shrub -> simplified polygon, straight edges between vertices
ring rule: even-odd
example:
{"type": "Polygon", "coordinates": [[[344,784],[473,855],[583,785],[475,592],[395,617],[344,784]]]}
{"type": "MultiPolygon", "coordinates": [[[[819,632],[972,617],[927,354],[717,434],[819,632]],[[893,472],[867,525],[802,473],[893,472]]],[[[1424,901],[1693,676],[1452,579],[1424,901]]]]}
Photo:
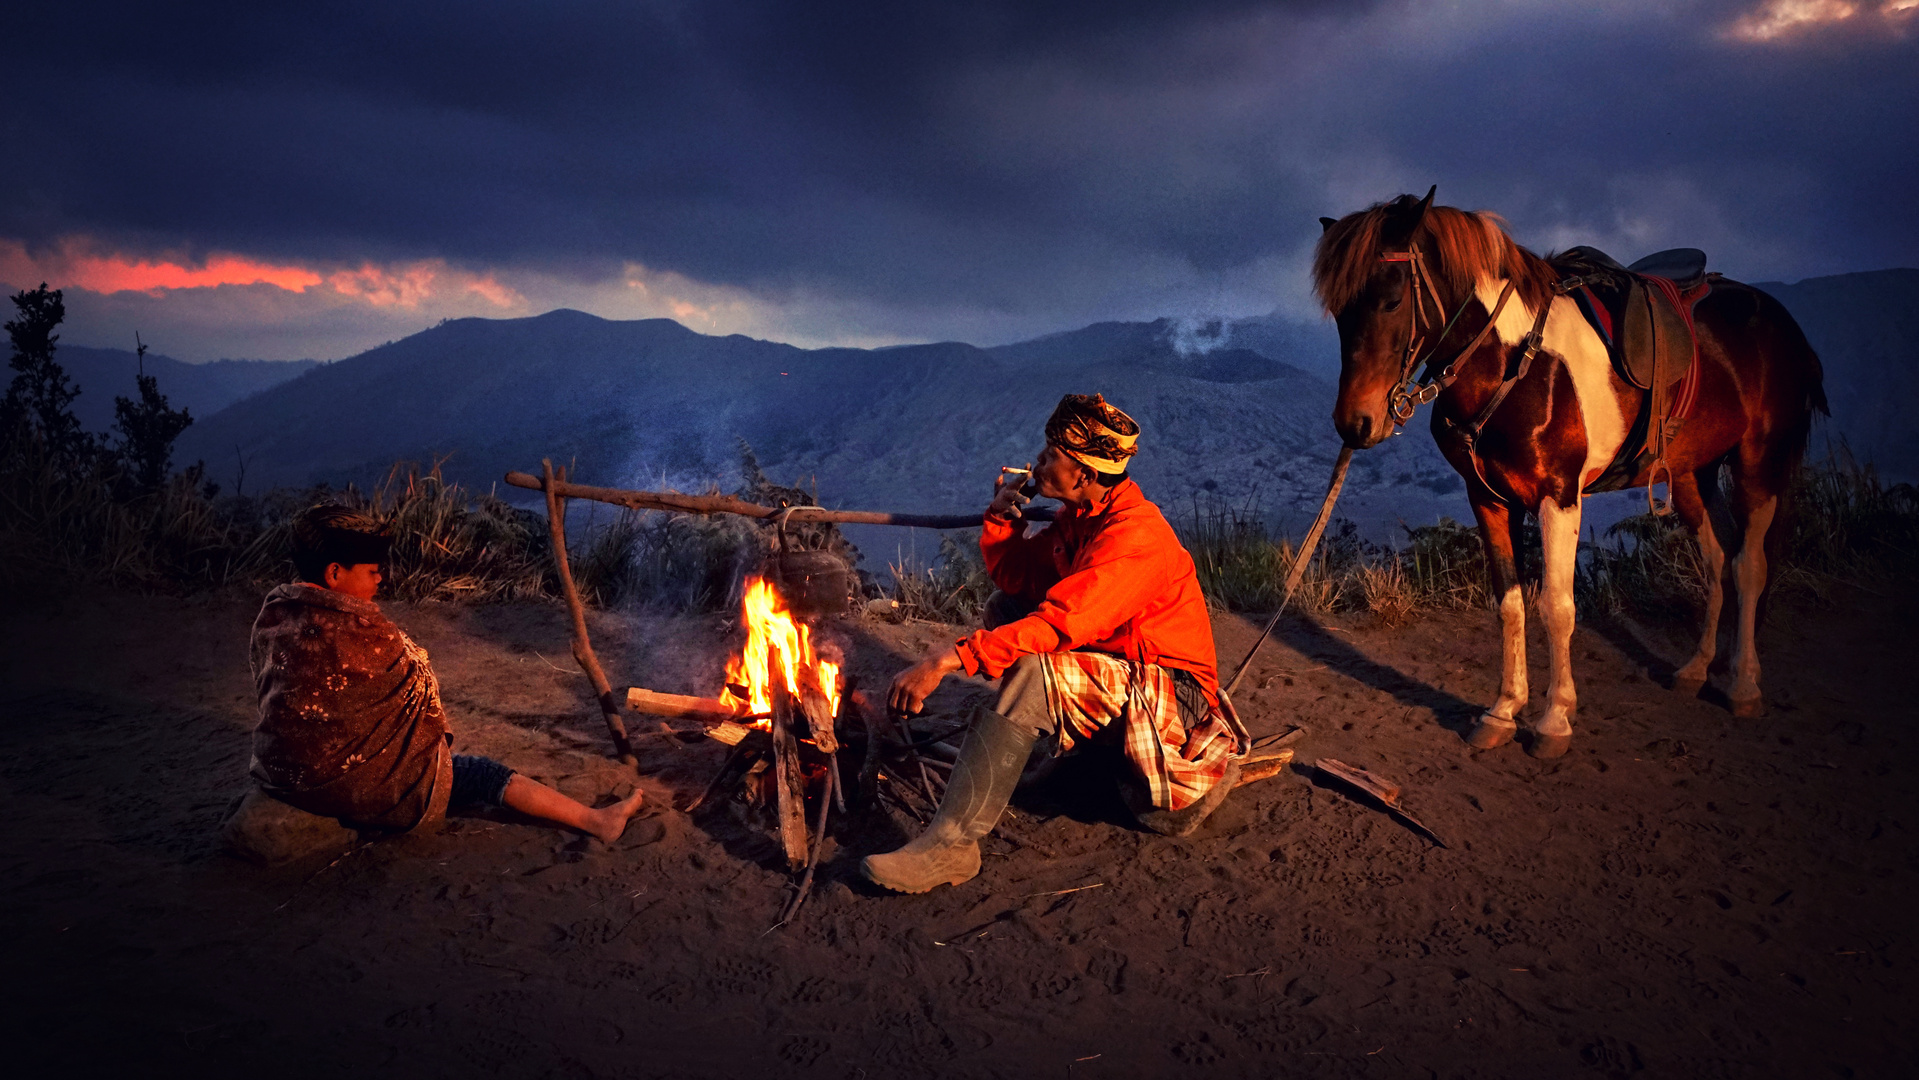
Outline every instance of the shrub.
{"type": "Polygon", "coordinates": [[[900,614],[907,617],[960,625],[976,623],[994,590],[978,546],[979,530],[941,534],[939,554],[931,566],[921,565],[907,556],[888,566],[893,580],[892,598],[898,603],[900,614]]]}

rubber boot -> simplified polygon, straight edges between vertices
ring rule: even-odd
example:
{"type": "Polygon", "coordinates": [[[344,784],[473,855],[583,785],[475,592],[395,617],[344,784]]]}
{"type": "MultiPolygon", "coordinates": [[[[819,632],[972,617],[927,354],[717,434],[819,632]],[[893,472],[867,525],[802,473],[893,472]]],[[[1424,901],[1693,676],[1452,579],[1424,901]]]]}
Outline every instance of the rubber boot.
{"type": "Polygon", "coordinates": [[[1143,784],[1122,785],[1122,791],[1129,808],[1143,827],[1158,834],[1176,837],[1188,837],[1220,806],[1239,781],[1242,769],[1238,760],[1229,760],[1221,779],[1199,799],[1181,810],[1166,810],[1153,807],[1145,797],[1143,784]]]}
{"type": "Polygon", "coordinates": [[[979,874],[981,859],[978,841],[990,831],[1004,811],[1038,736],[989,709],[981,709],[959,754],[945,794],[931,823],[918,837],[894,852],[869,856],[862,861],[862,872],[871,882],[900,893],[925,893],[941,884],[961,884],[979,874]]]}

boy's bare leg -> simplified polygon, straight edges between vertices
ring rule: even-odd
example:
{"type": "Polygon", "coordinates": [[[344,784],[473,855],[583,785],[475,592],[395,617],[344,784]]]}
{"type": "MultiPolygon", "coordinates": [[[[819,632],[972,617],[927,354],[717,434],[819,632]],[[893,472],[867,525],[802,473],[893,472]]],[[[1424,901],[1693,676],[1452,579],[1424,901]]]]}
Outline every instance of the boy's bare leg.
{"type": "Polygon", "coordinates": [[[643,802],[643,792],[637,789],[627,799],[600,809],[592,809],[557,791],[516,772],[509,780],[503,794],[504,805],[526,815],[558,823],[585,832],[610,844],[621,836],[627,823],[643,802]]]}

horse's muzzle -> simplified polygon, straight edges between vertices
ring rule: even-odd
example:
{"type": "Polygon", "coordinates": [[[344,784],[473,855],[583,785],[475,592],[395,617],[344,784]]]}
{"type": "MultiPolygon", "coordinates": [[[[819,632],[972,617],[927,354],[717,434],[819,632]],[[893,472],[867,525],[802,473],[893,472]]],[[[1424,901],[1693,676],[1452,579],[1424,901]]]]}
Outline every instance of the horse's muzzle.
{"type": "Polygon", "coordinates": [[[1343,412],[1335,417],[1335,426],[1345,446],[1357,450],[1368,449],[1383,441],[1393,433],[1393,425],[1384,412],[1358,411],[1347,413],[1343,412]]]}

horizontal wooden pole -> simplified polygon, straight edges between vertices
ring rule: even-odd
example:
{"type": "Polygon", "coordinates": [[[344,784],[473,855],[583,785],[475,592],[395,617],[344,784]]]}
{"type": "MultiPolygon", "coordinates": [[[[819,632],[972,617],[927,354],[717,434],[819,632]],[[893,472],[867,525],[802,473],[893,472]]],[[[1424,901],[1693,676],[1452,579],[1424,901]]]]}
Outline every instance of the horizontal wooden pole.
{"type": "MultiPolygon", "coordinates": [[[[555,480],[553,489],[559,497],[586,499],[634,509],[701,514],[728,513],[764,520],[790,511],[789,521],[795,524],[813,522],[888,525],[941,529],[976,528],[983,524],[983,512],[966,515],[936,515],[826,509],[821,507],[774,508],[726,495],[698,496],[667,492],[652,492],[600,487],[555,480]]],[[[504,477],[509,485],[537,491],[546,490],[541,477],[513,470],[504,477]]],[[[1055,513],[1051,507],[1029,509],[1021,515],[1028,521],[1051,521],[1055,513]]]]}

